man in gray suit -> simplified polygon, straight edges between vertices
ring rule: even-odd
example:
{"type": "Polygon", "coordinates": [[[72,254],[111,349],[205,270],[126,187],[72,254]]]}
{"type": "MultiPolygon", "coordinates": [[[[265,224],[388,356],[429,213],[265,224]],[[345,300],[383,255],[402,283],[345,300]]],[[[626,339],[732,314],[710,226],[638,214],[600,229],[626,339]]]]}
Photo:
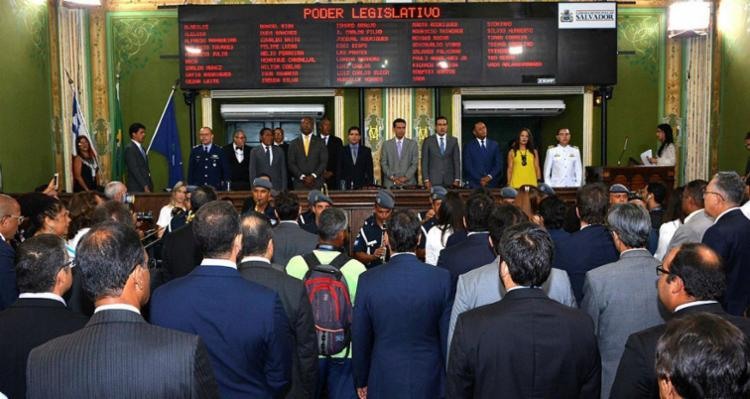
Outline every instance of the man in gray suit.
{"type": "Polygon", "coordinates": [[[684,243],[700,243],[706,230],[713,225],[715,219],[705,213],[704,208],[703,192],[709,182],[700,179],[689,182],[685,187],[682,198],[682,208],[683,214],[688,215],[684,220],[684,222],[676,231],[669,243],[667,252],[672,249],[678,247],[684,243]]]}
{"type": "Polygon", "coordinates": [[[296,194],[282,192],[274,198],[276,212],[280,220],[279,224],[273,229],[273,256],[272,260],[274,264],[281,266],[280,271],[285,272],[285,268],[289,260],[294,256],[311,252],[317,247],[318,241],[318,236],[307,231],[301,228],[297,221],[300,209],[299,201],[296,194]]]}
{"type": "Polygon", "coordinates": [[[608,213],[607,222],[612,234],[615,246],[620,255],[620,260],[596,268],[586,273],[583,288],[583,299],[580,307],[593,318],[602,362],[601,398],[609,398],[611,389],[627,337],[633,333],[664,322],[662,311],[666,312],[660,307],[656,285],[657,276],[655,270],[659,263],[645,247],[651,230],[651,221],[648,212],[640,206],[628,203],[615,205],[608,213]]]}
{"type": "Polygon", "coordinates": [[[429,190],[432,186],[455,187],[460,187],[460,150],[457,139],[448,135],[448,120],[443,116],[437,116],[435,124],[436,134],[425,139],[422,144],[422,174],[425,187],[429,190]]]}
{"type": "Polygon", "coordinates": [[[32,350],[29,356],[27,372],[27,398],[137,398],[156,397],[211,398],[218,397],[218,391],[206,349],[198,336],[158,327],[146,323],[140,313],[140,308],[148,302],[150,293],[150,274],[147,257],[136,231],[122,224],[107,222],[94,227],[78,244],[76,256],[76,267],[80,268],[85,292],[95,300],[96,311],[86,326],[77,332],[57,338],[32,350]]]}
{"type": "Polygon", "coordinates": [[[274,189],[278,191],[283,191],[287,190],[287,165],[285,156],[282,148],[273,144],[274,134],[270,128],[263,128],[260,132],[260,137],[261,145],[254,148],[250,151],[249,168],[250,182],[264,173],[269,176],[274,189]]]}
{"type": "Polygon", "coordinates": [[[404,137],[406,133],[406,121],[401,118],[396,118],[392,124],[395,137],[384,142],[382,146],[380,160],[383,179],[383,185],[388,188],[395,186],[405,186],[417,184],[416,174],[418,166],[418,152],[417,143],[410,139],[404,137]]]}
{"type": "Polygon", "coordinates": [[[145,138],[145,125],[135,122],[129,128],[129,134],[131,141],[130,145],[126,148],[125,155],[126,166],[128,171],[127,190],[132,193],[141,192],[152,192],[154,188],[150,172],[148,157],[143,147],[143,142],[145,138]]]}
{"type": "Polygon", "coordinates": [[[313,134],[314,122],[312,117],[302,117],[300,124],[301,135],[289,144],[288,155],[288,170],[293,180],[294,190],[308,190],[321,188],[323,184],[324,173],[328,159],[328,152],[323,140],[313,134]]]}

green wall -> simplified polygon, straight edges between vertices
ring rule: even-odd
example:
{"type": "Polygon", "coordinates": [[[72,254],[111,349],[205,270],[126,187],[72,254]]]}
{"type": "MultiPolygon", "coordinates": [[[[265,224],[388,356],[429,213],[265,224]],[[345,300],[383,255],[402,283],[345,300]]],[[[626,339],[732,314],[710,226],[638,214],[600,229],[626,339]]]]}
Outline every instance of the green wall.
{"type": "Polygon", "coordinates": [[[745,171],[745,164],[748,154],[743,144],[746,133],[750,131],[750,114],[748,110],[748,99],[750,95],[750,77],[748,73],[750,69],[750,15],[750,0],[724,0],[721,4],[721,9],[719,27],[723,34],[720,111],[720,126],[718,142],[718,162],[719,170],[735,170],[743,175],[745,171]]]}
{"type": "Polygon", "coordinates": [[[54,161],[55,146],[63,144],[53,142],[49,58],[49,33],[47,21],[47,6],[31,0],[18,0],[14,1],[0,1],[0,47],[7,58],[0,65],[0,125],[2,129],[0,136],[0,162],[3,174],[3,192],[20,192],[31,191],[34,187],[48,182],[55,170],[54,161]]]}

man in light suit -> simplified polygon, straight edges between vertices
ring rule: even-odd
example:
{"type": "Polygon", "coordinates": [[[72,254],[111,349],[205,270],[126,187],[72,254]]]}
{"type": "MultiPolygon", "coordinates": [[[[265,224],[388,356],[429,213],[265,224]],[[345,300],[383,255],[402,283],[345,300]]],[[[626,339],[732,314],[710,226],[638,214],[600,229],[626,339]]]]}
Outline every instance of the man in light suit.
{"type": "Polygon", "coordinates": [[[198,336],[150,325],[141,317],[140,310],[148,301],[150,293],[150,275],[147,256],[134,229],[120,223],[108,222],[93,227],[78,244],[76,255],[76,267],[81,269],[84,289],[95,302],[96,312],[82,330],[52,340],[32,350],[28,358],[27,377],[27,398],[140,398],[153,397],[216,398],[218,392],[206,349],[198,336]]]}
{"type": "Polygon", "coordinates": [[[10,240],[15,236],[19,226],[23,222],[24,218],[21,214],[21,209],[19,203],[11,196],[4,194],[0,194],[0,310],[3,310],[16,300],[18,293],[16,283],[15,260],[15,251],[10,244],[10,240]]]}
{"type": "Polygon", "coordinates": [[[243,190],[249,190],[251,180],[248,174],[248,165],[252,148],[246,144],[246,136],[243,130],[239,129],[234,132],[233,138],[233,142],[228,144],[223,147],[225,157],[229,165],[231,174],[231,189],[236,191],[243,190]]]}
{"type": "Polygon", "coordinates": [[[707,185],[704,195],[705,210],[708,215],[715,218],[715,222],[703,235],[702,242],[712,248],[724,261],[725,270],[727,277],[727,288],[723,300],[723,305],[728,313],[739,316],[746,312],[750,303],[750,247],[747,242],[750,235],[750,220],[744,215],[739,207],[743,200],[745,184],[740,176],[735,172],[718,172],[707,185]]]}
{"type": "Polygon", "coordinates": [[[624,349],[624,342],[630,334],[664,322],[660,309],[655,283],[657,278],[655,271],[660,262],[645,248],[651,228],[651,222],[648,212],[643,208],[634,204],[617,204],[608,212],[607,221],[620,257],[618,261],[594,269],[586,273],[583,289],[583,301],[580,308],[587,312],[593,319],[602,361],[602,373],[601,398],[608,398],[619,361],[624,349]]]}
{"type": "Polygon", "coordinates": [[[59,336],[71,333],[80,329],[86,324],[87,318],[68,309],[62,295],[70,289],[73,279],[71,264],[66,248],[65,241],[56,235],[42,234],[26,240],[19,246],[18,261],[16,267],[19,289],[21,293],[17,301],[4,311],[0,312],[0,391],[11,398],[26,398],[26,369],[29,352],[35,347],[59,336]]]}
{"type": "Polygon", "coordinates": [[[344,187],[351,190],[374,185],[373,170],[373,162],[371,149],[365,146],[361,141],[361,133],[359,127],[353,126],[348,129],[348,145],[344,146],[340,157],[337,175],[339,180],[344,182],[344,187]]]}
{"type": "Polygon", "coordinates": [[[475,138],[464,145],[463,156],[463,162],[464,178],[468,183],[469,188],[489,187],[487,188],[499,187],[503,168],[503,162],[497,142],[487,138],[487,128],[484,122],[479,121],[475,123],[473,130],[473,134],[475,138]]]}
{"type": "Polygon", "coordinates": [[[668,250],[678,247],[682,244],[692,242],[697,243],[701,242],[703,235],[707,229],[713,225],[714,219],[705,213],[704,206],[703,192],[708,183],[704,180],[695,180],[688,183],[685,187],[682,198],[682,212],[686,216],[683,223],[677,229],[668,246],[668,250]]]}
{"type": "Polygon", "coordinates": [[[240,219],[231,202],[215,201],[201,207],[192,223],[196,241],[202,251],[204,258],[200,265],[188,275],[165,284],[156,290],[151,301],[151,317],[154,324],[199,335],[206,344],[222,397],[274,398],[283,394],[291,380],[291,367],[293,342],[288,321],[278,294],[258,284],[245,280],[238,271],[235,261],[241,249],[240,219]]]}
{"type": "Polygon", "coordinates": [[[342,153],[343,144],[341,139],[331,134],[332,125],[330,120],[324,117],[319,124],[320,127],[319,136],[326,146],[328,154],[328,158],[325,170],[323,176],[326,183],[331,190],[339,189],[339,182],[338,167],[342,153]]]}
{"type": "Polygon", "coordinates": [[[153,182],[151,176],[147,153],[143,147],[143,143],[145,138],[145,125],[135,122],[129,128],[129,134],[131,141],[125,152],[125,160],[128,173],[127,184],[127,190],[132,193],[151,192],[154,190],[153,182]]]}
{"type": "MultiPolygon", "coordinates": [[[[459,276],[450,321],[448,343],[449,347],[452,338],[458,316],[466,311],[499,301],[507,293],[499,278],[499,269],[501,260],[498,256],[493,262],[463,274],[459,276]]],[[[508,204],[495,205],[489,220],[490,243],[497,254],[499,254],[500,246],[500,240],[506,228],[522,222],[529,222],[528,217],[518,207],[508,204]]],[[[567,273],[563,270],[552,268],[549,276],[540,288],[552,299],[564,305],[577,309],[577,306],[567,273]]]]}
{"type": "Polygon", "coordinates": [[[418,166],[418,149],[415,141],[405,137],[406,131],[406,121],[401,118],[396,118],[392,124],[395,137],[386,141],[382,144],[380,160],[383,184],[386,188],[396,186],[400,187],[405,186],[416,185],[417,181],[416,174],[418,166]]]}
{"type": "Polygon", "coordinates": [[[274,189],[280,192],[287,190],[288,186],[287,171],[287,164],[284,152],[282,148],[273,144],[273,131],[268,128],[262,128],[260,132],[260,137],[261,145],[252,149],[248,165],[250,180],[251,181],[263,174],[269,175],[274,189]]]}
{"type": "Polygon", "coordinates": [[[433,186],[441,186],[446,188],[460,186],[460,150],[457,139],[448,135],[448,120],[443,116],[437,116],[435,123],[435,128],[436,134],[425,139],[422,144],[422,174],[425,187],[429,190],[433,186]]]}
{"type": "MultiPolygon", "coordinates": [[[[729,321],[750,337],[750,320],[740,317],[730,315],[723,310],[719,302],[724,293],[726,282],[722,263],[714,251],[702,244],[688,243],[671,250],[666,256],[659,270],[658,289],[659,300],[672,315],[671,319],[678,319],[687,315],[703,312],[715,314],[729,321]]],[[[657,341],[667,328],[664,323],[632,334],[628,337],[611,392],[611,399],[647,399],[659,397],[656,373],[654,369],[657,341]]]]}
{"type": "Polygon", "coordinates": [[[289,144],[288,155],[288,170],[293,180],[293,185],[295,190],[304,190],[319,189],[322,187],[324,180],[323,174],[327,165],[328,159],[328,152],[324,142],[317,136],[313,135],[314,122],[312,117],[302,117],[300,124],[301,135],[289,144]]]}
{"type": "MultiPolygon", "coordinates": [[[[305,399],[313,397],[317,380],[318,355],[317,346],[317,334],[314,326],[313,311],[303,283],[299,280],[286,274],[283,265],[272,265],[271,260],[275,251],[275,242],[271,226],[263,215],[258,213],[251,213],[242,217],[241,225],[242,231],[242,259],[238,266],[239,273],[246,279],[264,286],[278,293],[291,327],[294,340],[294,352],[292,358],[292,383],[285,397],[289,399],[297,398],[305,399]]],[[[281,195],[290,195],[283,192],[281,195]]]]}
{"type": "Polygon", "coordinates": [[[317,247],[318,241],[317,235],[311,233],[301,228],[296,220],[299,215],[300,205],[296,194],[283,192],[275,197],[275,209],[280,221],[273,231],[273,263],[281,267],[279,270],[285,273],[285,268],[289,260],[294,256],[311,252],[317,247]]]}
{"type": "Polygon", "coordinates": [[[447,383],[447,398],[496,398],[500,392],[502,397],[517,398],[531,397],[558,398],[594,398],[599,396],[601,366],[593,324],[589,316],[579,310],[568,307],[549,299],[539,287],[549,275],[554,248],[551,238],[543,228],[527,221],[507,228],[500,241],[500,278],[508,293],[498,302],[465,312],[459,316],[450,350],[447,383]]]}
{"type": "Polygon", "coordinates": [[[446,271],[420,262],[415,254],[420,232],[420,222],[412,211],[395,211],[388,229],[388,242],[393,254],[388,263],[361,275],[357,286],[357,301],[354,310],[352,331],[354,379],[360,398],[367,396],[378,398],[412,397],[435,398],[444,398],[446,343],[451,304],[451,291],[450,274],[446,271]]]}

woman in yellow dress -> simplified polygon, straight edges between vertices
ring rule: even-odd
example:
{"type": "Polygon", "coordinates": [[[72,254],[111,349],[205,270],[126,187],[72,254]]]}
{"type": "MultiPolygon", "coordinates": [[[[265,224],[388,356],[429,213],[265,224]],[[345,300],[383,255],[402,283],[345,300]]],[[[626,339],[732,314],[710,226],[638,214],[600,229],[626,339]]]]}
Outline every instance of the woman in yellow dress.
{"type": "Polygon", "coordinates": [[[509,151],[507,159],[507,174],[509,181],[509,185],[515,188],[519,188],[524,185],[537,186],[537,182],[541,177],[541,172],[538,153],[534,144],[532,133],[528,128],[524,128],[519,131],[517,139],[514,142],[509,151]]]}

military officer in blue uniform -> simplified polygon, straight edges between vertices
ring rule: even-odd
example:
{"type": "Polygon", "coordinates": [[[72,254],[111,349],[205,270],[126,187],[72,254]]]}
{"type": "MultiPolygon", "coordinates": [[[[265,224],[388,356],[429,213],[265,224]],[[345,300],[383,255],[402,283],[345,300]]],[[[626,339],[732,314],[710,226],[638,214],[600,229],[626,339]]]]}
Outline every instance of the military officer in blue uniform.
{"type": "Polygon", "coordinates": [[[189,159],[188,178],[188,184],[194,186],[207,185],[211,186],[217,190],[227,190],[227,183],[231,181],[231,170],[228,162],[221,147],[212,144],[214,135],[211,128],[207,127],[201,127],[199,134],[199,141],[202,143],[192,148],[189,159]]]}
{"type": "Polygon", "coordinates": [[[353,250],[353,257],[363,263],[368,269],[379,265],[387,261],[389,257],[386,233],[387,227],[387,223],[391,216],[395,205],[395,200],[393,195],[390,191],[384,190],[380,190],[376,195],[373,215],[366,219],[354,243],[353,250]]]}
{"type": "Polygon", "coordinates": [[[437,224],[437,217],[440,207],[448,192],[447,189],[441,186],[433,186],[430,190],[430,202],[431,206],[429,210],[417,213],[417,216],[421,224],[421,236],[418,245],[417,256],[424,260],[427,235],[430,229],[437,224]]]}

